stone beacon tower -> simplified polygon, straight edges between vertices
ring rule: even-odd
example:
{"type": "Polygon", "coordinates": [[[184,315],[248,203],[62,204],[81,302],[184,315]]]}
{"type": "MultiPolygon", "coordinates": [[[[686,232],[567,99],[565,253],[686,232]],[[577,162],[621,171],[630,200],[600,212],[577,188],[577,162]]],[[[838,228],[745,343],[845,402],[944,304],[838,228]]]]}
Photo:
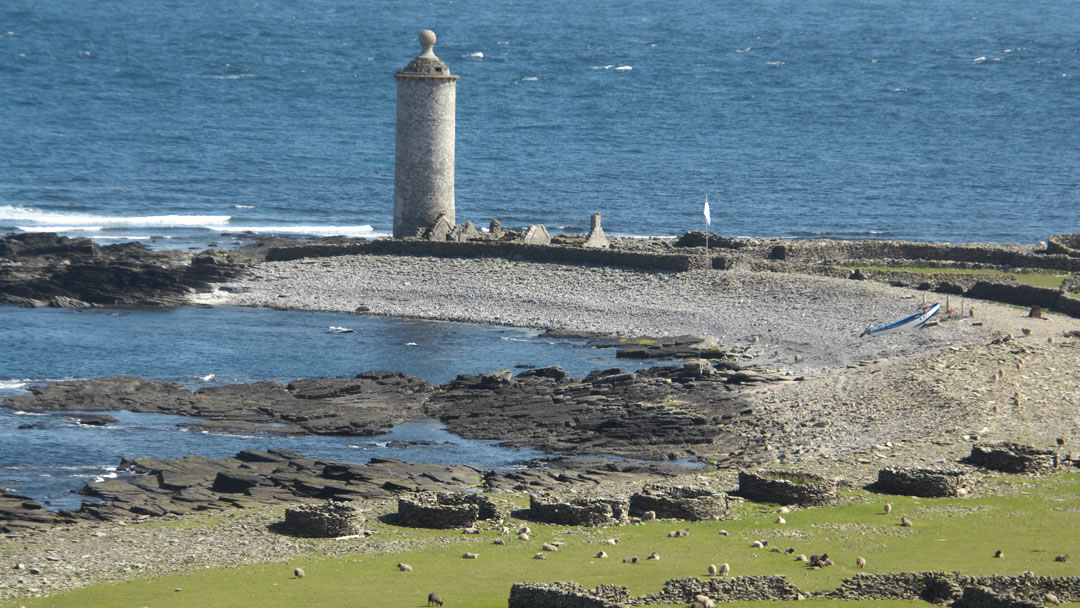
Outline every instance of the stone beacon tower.
{"type": "Polygon", "coordinates": [[[396,133],[393,238],[414,237],[419,229],[433,227],[442,215],[452,227],[456,224],[454,190],[456,87],[457,76],[451,75],[449,67],[432,52],[437,37],[434,32],[425,29],[418,37],[423,51],[395,76],[397,83],[396,133]]]}

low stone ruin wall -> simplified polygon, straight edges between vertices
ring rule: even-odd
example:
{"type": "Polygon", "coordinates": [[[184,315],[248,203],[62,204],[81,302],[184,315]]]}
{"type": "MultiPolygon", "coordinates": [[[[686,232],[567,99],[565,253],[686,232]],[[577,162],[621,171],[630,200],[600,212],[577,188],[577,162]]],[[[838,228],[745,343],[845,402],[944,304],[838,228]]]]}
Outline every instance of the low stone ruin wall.
{"type": "Polygon", "coordinates": [[[788,471],[761,471],[757,473],[740,471],[738,495],[750,500],[788,505],[815,506],[833,504],[839,500],[838,483],[813,474],[788,471]]]}
{"type": "Polygon", "coordinates": [[[942,470],[918,468],[896,468],[890,467],[879,470],[877,481],[873,489],[876,491],[890,494],[925,497],[954,497],[966,495],[975,487],[975,477],[964,470],[942,470]]]}
{"type": "Polygon", "coordinates": [[[334,501],[323,504],[315,505],[303,505],[285,509],[285,527],[290,534],[303,537],[330,538],[359,534],[363,532],[365,523],[365,518],[361,510],[348,504],[334,501]]]}
{"type": "Polygon", "coordinates": [[[728,510],[727,495],[704,488],[680,486],[651,485],[632,495],[628,504],[631,514],[639,515],[652,510],[658,518],[667,518],[694,521],[719,519],[725,516],[728,510]]]}
{"type": "Polygon", "coordinates": [[[1057,454],[1050,450],[1040,450],[1028,445],[1004,442],[989,444],[975,444],[967,461],[976,466],[1009,473],[1048,473],[1057,469],[1059,463],[1057,454]]]}
{"type": "Polygon", "coordinates": [[[1046,593],[1052,593],[1063,602],[1080,602],[1080,577],[1000,576],[972,576],[940,572],[861,574],[843,581],[838,589],[825,592],[804,592],[781,576],[716,577],[705,580],[695,577],[668,580],[660,593],[632,597],[626,587],[615,585],[602,585],[593,590],[587,590],[574,582],[540,583],[516,583],[511,587],[509,608],[622,608],[633,606],[689,603],[699,593],[719,602],[748,601],[794,601],[811,598],[854,601],[889,600],[919,600],[938,603],[948,601],[961,608],[1027,608],[1032,602],[1041,605],[1046,593]]]}
{"type": "Polygon", "coordinates": [[[530,498],[529,518],[534,521],[561,525],[592,526],[615,525],[628,521],[628,506],[626,502],[608,499],[573,499],[567,502],[546,495],[532,494],[530,498]]]}
{"type": "Polygon", "coordinates": [[[1073,257],[1080,257],[1080,234],[1072,233],[1074,234],[1060,234],[1052,235],[1048,238],[1047,245],[1047,252],[1050,254],[1061,254],[1073,257]]]}
{"type": "Polygon", "coordinates": [[[398,498],[398,519],[402,525],[425,528],[444,529],[463,527],[473,527],[478,520],[498,519],[500,515],[498,508],[489,498],[478,494],[445,492],[431,493],[425,492],[398,498]]]}
{"type": "Polygon", "coordinates": [[[644,596],[639,603],[646,605],[690,603],[696,595],[702,594],[718,602],[749,601],[786,601],[806,599],[810,594],[802,591],[782,576],[744,576],[742,577],[718,577],[705,580],[695,577],[667,580],[661,594],[644,596]]]}
{"type": "Polygon", "coordinates": [[[1032,601],[1040,601],[1047,592],[1052,592],[1063,602],[1080,601],[1080,577],[1047,577],[1030,575],[1014,576],[969,576],[956,573],[932,572],[913,573],[861,574],[844,580],[836,590],[820,594],[822,598],[846,600],[920,600],[928,601],[957,599],[967,588],[981,587],[1007,598],[1032,601]]]}
{"type": "Polygon", "coordinates": [[[557,582],[553,583],[516,583],[511,586],[508,608],[621,608],[628,605],[631,599],[629,592],[625,587],[613,585],[602,585],[593,590],[587,590],[574,582],[557,582]]]}

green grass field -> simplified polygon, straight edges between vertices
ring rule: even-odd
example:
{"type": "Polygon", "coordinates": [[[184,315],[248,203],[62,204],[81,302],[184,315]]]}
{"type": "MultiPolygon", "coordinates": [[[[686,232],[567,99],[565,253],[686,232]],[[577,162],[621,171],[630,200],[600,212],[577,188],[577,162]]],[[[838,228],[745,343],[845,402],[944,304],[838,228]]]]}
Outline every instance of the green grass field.
{"type": "MultiPolygon", "coordinates": [[[[708,564],[730,563],[732,576],[780,574],[805,591],[829,590],[857,572],[856,555],[867,558],[866,572],[957,571],[967,574],[1019,574],[1027,570],[1046,576],[1080,576],[1080,473],[1064,473],[1048,477],[989,477],[975,497],[964,499],[931,499],[878,495],[863,491],[848,491],[838,506],[796,510],[784,515],[787,524],[776,524],[776,505],[734,502],[730,520],[692,523],[667,521],[603,529],[571,528],[520,522],[533,528],[533,539],[522,542],[510,535],[503,546],[490,544],[499,533],[488,530],[477,536],[448,531],[417,530],[376,524],[380,534],[424,539],[428,548],[410,552],[329,559],[315,553],[284,563],[201,571],[185,575],[101,585],[44,599],[8,600],[0,608],[193,607],[266,608],[308,606],[424,607],[428,592],[439,591],[448,607],[505,608],[512,582],[535,581],[574,581],[589,588],[602,583],[624,584],[636,595],[659,591],[666,579],[705,575],[708,564]],[[770,552],[773,547],[809,554],[827,552],[837,565],[812,571],[788,554],[770,552]],[[531,559],[542,543],[561,540],[567,544],[544,560],[531,559]],[[690,528],[689,537],[668,538],[669,530],[690,528]],[[1054,562],[1054,557],[1065,552],[1076,556],[1072,562],[1054,562]],[[765,550],[750,548],[752,540],[770,541],[765,550]],[[308,573],[304,579],[293,578],[293,568],[299,566],[308,573]],[[903,514],[915,522],[911,529],[898,525],[903,514]],[[413,572],[399,572],[397,562],[412,564],[413,572]],[[621,540],[615,547],[599,544],[612,536],[621,540]],[[479,553],[479,560],[461,559],[465,551],[479,553]],[[628,555],[641,558],[638,564],[621,563],[628,555]],[[643,560],[653,551],[660,553],[659,561],[643,560]],[[893,504],[892,514],[882,512],[885,501],[893,504]],[[610,555],[606,560],[594,557],[602,549],[610,555]],[[992,557],[1000,549],[1006,557],[992,557]]],[[[853,604],[814,600],[800,606],[849,606],[853,604]]],[[[871,602],[877,606],[926,605],[920,602],[871,602]]]]}

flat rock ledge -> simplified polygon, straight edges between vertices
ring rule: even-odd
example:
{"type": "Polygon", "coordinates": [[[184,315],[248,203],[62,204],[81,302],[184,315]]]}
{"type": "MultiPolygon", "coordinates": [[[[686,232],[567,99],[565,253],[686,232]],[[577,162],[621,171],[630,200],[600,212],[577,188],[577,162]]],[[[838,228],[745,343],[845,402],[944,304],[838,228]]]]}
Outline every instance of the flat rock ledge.
{"type": "Polygon", "coordinates": [[[330,501],[343,511],[363,503],[406,497],[415,502],[417,495],[439,496],[444,508],[438,514],[410,512],[406,507],[405,519],[413,525],[436,527],[453,503],[466,506],[468,518],[496,518],[491,501],[475,492],[519,492],[524,491],[568,493],[584,489],[639,487],[642,483],[670,478],[693,470],[684,467],[593,458],[526,463],[524,470],[488,471],[469,466],[409,463],[387,458],[374,458],[363,464],[308,458],[287,450],[245,450],[230,458],[216,459],[189,457],[173,460],[128,457],[121,462],[119,478],[87,483],[80,492],[88,498],[77,511],[51,511],[29,498],[6,492],[0,495],[0,533],[20,535],[64,525],[105,521],[127,521],[276,506],[326,505],[330,501]]]}

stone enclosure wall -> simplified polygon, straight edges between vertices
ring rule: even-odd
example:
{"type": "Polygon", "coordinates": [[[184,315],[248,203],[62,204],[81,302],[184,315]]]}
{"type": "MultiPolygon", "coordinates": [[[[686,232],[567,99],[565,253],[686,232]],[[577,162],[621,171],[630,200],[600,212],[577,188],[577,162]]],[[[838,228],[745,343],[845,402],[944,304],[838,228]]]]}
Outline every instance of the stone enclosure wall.
{"type": "Polygon", "coordinates": [[[439,492],[435,493],[424,492],[398,498],[398,518],[400,523],[407,526],[438,529],[445,529],[461,527],[465,528],[474,526],[477,521],[496,519],[501,515],[496,505],[488,498],[479,494],[458,492],[439,492]]]}
{"type": "Polygon", "coordinates": [[[605,499],[585,499],[581,498],[564,501],[544,494],[531,494],[530,499],[529,518],[535,521],[562,525],[589,526],[617,525],[628,522],[628,504],[624,501],[605,499]]]}
{"type": "Polygon", "coordinates": [[[927,497],[953,497],[966,495],[975,487],[975,476],[966,471],[960,470],[942,470],[918,468],[896,468],[890,467],[879,470],[877,482],[874,486],[875,491],[891,494],[927,497]]]}
{"type": "Polygon", "coordinates": [[[346,503],[334,501],[319,505],[303,505],[285,509],[285,527],[291,534],[304,537],[331,538],[359,534],[363,532],[365,523],[365,518],[361,510],[346,503]]]}
{"type": "Polygon", "coordinates": [[[644,488],[642,492],[633,494],[629,502],[630,512],[635,515],[641,515],[648,511],[653,511],[658,518],[667,518],[693,521],[719,519],[726,515],[728,510],[727,495],[704,488],[681,486],[650,485],[644,488]]]}
{"type": "Polygon", "coordinates": [[[1034,602],[1040,605],[1047,592],[1055,594],[1062,602],[1080,602],[1080,577],[1000,576],[968,576],[955,573],[924,572],[918,573],[861,574],[845,579],[837,589],[819,593],[804,592],[781,576],[718,577],[705,580],[695,577],[667,580],[661,593],[632,597],[624,586],[602,585],[591,591],[571,582],[551,583],[517,583],[511,587],[509,608],[622,608],[627,606],[689,603],[698,593],[719,602],[742,601],[787,601],[816,598],[853,601],[886,600],[921,600],[929,602],[956,601],[953,605],[962,608],[1025,608],[1034,602]]]}
{"type": "Polygon", "coordinates": [[[753,472],[739,471],[739,495],[750,500],[788,505],[813,506],[832,504],[838,502],[838,482],[828,480],[813,474],[789,471],[767,471],[753,472]]]}
{"type": "Polygon", "coordinates": [[[968,460],[973,465],[989,469],[1010,473],[1048,473],[1056,470],[1059,464],[1058,455],[1052,450],[1040,450],[1031,446],[1006,442],[986,444],[977,444],[973,447],[968,460]]]}

